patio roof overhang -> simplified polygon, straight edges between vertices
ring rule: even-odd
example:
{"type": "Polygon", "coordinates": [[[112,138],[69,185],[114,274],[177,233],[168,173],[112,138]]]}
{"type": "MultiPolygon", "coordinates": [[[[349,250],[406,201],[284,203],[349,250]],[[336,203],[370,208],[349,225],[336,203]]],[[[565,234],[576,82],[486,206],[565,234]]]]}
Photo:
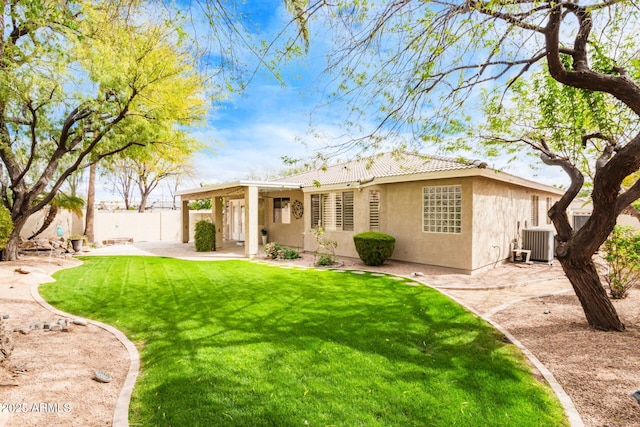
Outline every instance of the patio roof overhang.
{"type": "Polygon", "coordinates": [[[259,192],[263,192],[283,190],[292,190],[301,189],[301,184],[296,183],[242,180],[238,181],[211,185],[204,186],[198,188],[180,191],[175,194],[184,201],[205,199],[213,197],[224,197],[237,198],[244,197],[245,191],[249,187],[257,188],[259,192]]]}

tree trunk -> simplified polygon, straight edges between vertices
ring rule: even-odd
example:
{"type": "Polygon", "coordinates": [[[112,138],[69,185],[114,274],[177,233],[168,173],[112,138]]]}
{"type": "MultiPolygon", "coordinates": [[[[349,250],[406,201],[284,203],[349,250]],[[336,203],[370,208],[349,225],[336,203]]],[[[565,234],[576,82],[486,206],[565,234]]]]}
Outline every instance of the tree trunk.
{"type": "Polygon", "coordinates": [[[39,230],[34,233],[29,239],[33,239],[39,235],[47,229],[53,222],[59,211],[58,207],[54,205],[49,205],[49,209],[42,225],[39,230]]]}
{"type": "Polygon", "coordinates": [[[10,236],[10,237],[0,255],[0,261],[14,261],[18,260],[18,256],[20,240],[20,233],[26,222],[27,217],[19,218],[14,218],[14,227],[13,231],[10,236]]]}
{"type": "Polygon", "coordinates": [[[88,243],[95,243],[94,219],[95,221],[95,183],[97,164],[93,163],[90,167],[89,172],[88,189],[87,198],[85,220],[85,226],[84,235],[87,236],[88,243]]]}
{"type": "Polygon", "coordinates": [[[602,284],[592,258],[590,257],[581,258],[577,257],[562,257],[558,257],[564,271],[579,299],[589,325],[596,329],[607,331],[625,331],[625,326],[620,320],[614,307],[608,297],[605,289],[602,284]]]}
{"type": "Polygon", "coordinates": [[[141,200],[138,208],[138,212],[140,213],[144,213],[146,209],[146,206],[149,194],[149,190],[143,186],[139,185],[141,200]]]}

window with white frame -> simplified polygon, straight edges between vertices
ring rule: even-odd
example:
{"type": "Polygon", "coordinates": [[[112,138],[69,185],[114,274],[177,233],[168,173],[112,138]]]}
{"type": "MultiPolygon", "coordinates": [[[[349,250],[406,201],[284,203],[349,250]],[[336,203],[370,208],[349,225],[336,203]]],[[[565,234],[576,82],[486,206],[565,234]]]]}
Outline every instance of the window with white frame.
{"type": "Polygon", "coordinates": [[[273,222],[278,223],[289,224],[291,221],[291,209],[290,198],[286,197],[287,198],[273,198],[273,222]]]}
{"type": "Polygon", "coordinates": [[[460,184],[450,186],[432,186],[423,188],[423,232],[460,234],[462,230],[462,193],[460,184]]]}
{"type": "Polygon", "coordinates": [[[338,230],[353,231],[354,223],[354,192],[343,192],[341,193],[329,193],[315,194],[311,195],[311,223],[312,227],[322,226],[327,230],[338,230]]]}

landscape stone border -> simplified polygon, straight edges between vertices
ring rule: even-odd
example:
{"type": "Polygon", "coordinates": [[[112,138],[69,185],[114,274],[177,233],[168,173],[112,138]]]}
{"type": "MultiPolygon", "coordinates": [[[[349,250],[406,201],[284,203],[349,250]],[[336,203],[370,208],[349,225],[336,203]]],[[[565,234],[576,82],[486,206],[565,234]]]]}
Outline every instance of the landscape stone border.
{"type": "MultiPolygon", "coordinates": [[[[422,284],[433,289],[445,295],[471,312],[488,322],[505,336],[510,342],[518,347],[545,379],[558,398],[565,411],[569,422],[572,427],[584,427],[584,423],[579,414],[572,400],[554,376],[538,358],[532,353],[518,340],[504,328],[489,317],[510,304],[506,304],[485,314],[480,313],[454,296],[449,294],[444,287],[435,287],[423,282],[415,282],[415,276],[422,276],[422,273],[412,273],[413,277],[387,273],[391,277],[402,277],[413,283],[404,282],[408,285],[422,284]]],[[[87,322],[112,333],[124,346],[128,352],[130,360],[130,364],[128,372],[114,410],[113,427],[129,427],[128,417],[129,406],[133,389],[140,370],[140,357],[137,348],[124,334],[112,326],[88,319],[87,322]]],[[[34,284],[31,289],[31,294],[35,301],[48,310],[65,317],[74,317],[48,304],[38,293],[39,284],[34,284]]],[[[257,262],[290,269],[291,264],[284,264],[280,265],[263,261],[247,260],[251,262],[257,262]]],[[[519,286],[527,283],[520,283],[509,286],[491,286],[486,289],[496,289],[519,286]]],[[[380,273],[363,269],[354,274],[380,273]]],[[[450,289],[461,290],[466,287],[446,287],[450,289]]],[[[546,295],[541,295],[525,298],[528,299],[537,298],[546,295]]],[[[350,271],[342,269],[337,269],[333,272],[350,271]]],[[[356,270],[351,270],[352,274],[356,270]]]]}
{"type": "Polygon", "coordinates": [[[134,344],[119,330],[109,325],[89,319],[81,319],[64,312],[52,306],[43,299],[38,292],[39,284],[34,284],[31,288],[31,294],[35,301],[39,303],[44,308],[60,316],[82,320],[86,322],[109,332],[115,336],[122,344],[128,352],[130,363],[127,374],[115,406],[112,427],[128,427],[129,423],[128,416],[131,397],[135,383],[139,374],[140,366],[140,356],[138,351],[134,344]]]}

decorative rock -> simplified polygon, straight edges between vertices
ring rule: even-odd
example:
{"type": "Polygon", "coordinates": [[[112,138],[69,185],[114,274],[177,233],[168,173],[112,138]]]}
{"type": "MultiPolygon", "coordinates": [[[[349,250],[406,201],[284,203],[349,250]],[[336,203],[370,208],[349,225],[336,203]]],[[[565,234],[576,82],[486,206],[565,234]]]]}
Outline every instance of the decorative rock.
{"type": "Polygon", "coordinates": [[[85,319],[81,319],[77,318],[73,320],[73,324],[83,326],[87,326],[88,324],[88,323],[85,319]]]}
{"type": "Polygon", "coordinates": [[[26,327],[17,328],[17,329],[13,331],[18,332],[21,334],[26,335],[30,332],[30,329],[26,327]]]}
{"type": "Polygon", "coordinates": [[[44,323],[40,322],[35,322],[30,325],[30,328],[35,330],[39,330],[44,328],[44,323]]]}
{"type": "Polygon", "coordinates": [[[60,319],[57,321],[58,325],[62,326],[66,326],[67,324],[67,320],[65,319],[60,319]]]}
{"type": "Polygon", "coordinates": [[[423,273],[421,272],[414,272],[413,271],[412,276],[416,277],[421,276],[423,276],[423,273]]]}
{"type": "Polygon", "coordinates": [[[10,317],[10,315],[8,314],[2,314],[2,319],[9,319],[10,317]]]}
{"type": "Polygon", "coordinates": [[[543,313],[546,314],[550,314],[550,310],[549,309],[545,309],[543,313]]]}
{"type": "Polygon", "coordinates": [[[95,371],[94,375],[95,380],[102,383],[107,383],[111,381],[111,377],[107,372],[101,371],[95,371]]]}

